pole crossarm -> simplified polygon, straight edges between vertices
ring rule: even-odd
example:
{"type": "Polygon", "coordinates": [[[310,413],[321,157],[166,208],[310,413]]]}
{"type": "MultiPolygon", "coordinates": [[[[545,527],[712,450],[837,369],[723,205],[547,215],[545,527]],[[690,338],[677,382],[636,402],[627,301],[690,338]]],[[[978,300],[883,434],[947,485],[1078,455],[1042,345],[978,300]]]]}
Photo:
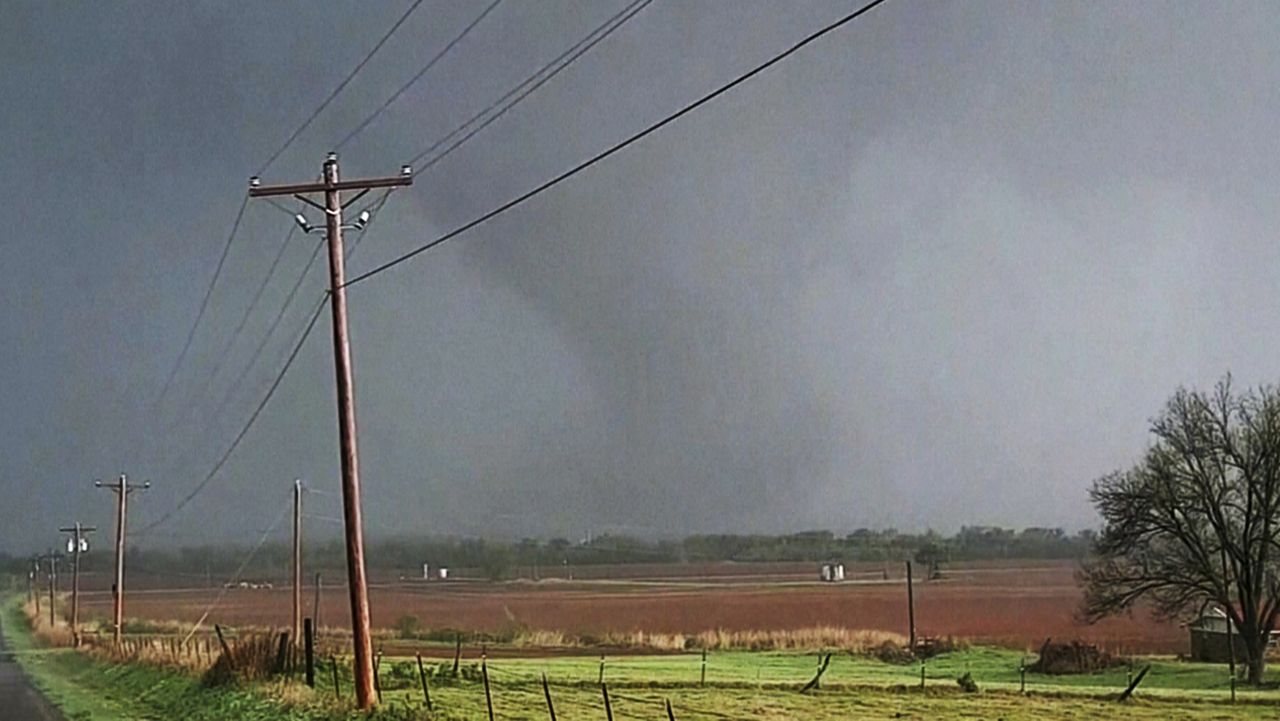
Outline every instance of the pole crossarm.
{"type": "Polygon", "coordinates": [[[342,180],[331,183],[320,182],[293,184],[283,184],[267,186],[258,185],[256,177],[250,181],[249,197],[256,198],[317,194],[330,191],[367,190],[411,186],[413,182],[412,172],[406,165],[402,170],[401,175],[376,178],[351,180],[342,180]]]}

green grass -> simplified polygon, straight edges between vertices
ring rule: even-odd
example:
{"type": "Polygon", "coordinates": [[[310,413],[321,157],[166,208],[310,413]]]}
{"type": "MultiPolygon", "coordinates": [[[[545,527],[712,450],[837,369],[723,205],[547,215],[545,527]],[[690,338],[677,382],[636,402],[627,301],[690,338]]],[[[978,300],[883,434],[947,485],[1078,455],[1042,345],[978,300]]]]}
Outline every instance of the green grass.
{"type": "MultiPolygon", "coordinates": [[[[734,719],[835,721],[839,719],[1007,719],[1133,719],[1137,721],[1197,721],[1274,719],[1280,691],[1240,689],[1241,704],[1229,705],[1226,675],[1222,666],[1180,663],[1169,659],[1150,659],[1153,669],[1131,702],[1120,704],[1110,699],[1126,684],[1127,668],[1094,675],[1050,677],[1028,674],[1028,694],[1018,694],[1020,653],[979,647],[934,658],[926,664],[927,688],[919,691],[919,664],[898,666],[858,657],[834,656],[819,691],[801,695],[796,689],[814,675],[817,654],[773,652],[719,652],[708,655],[707,686],[700,686],[700,654],[606,658],[605,671],[616,721],[665,718],[664,701],[669,699],[680,721],[734,719]],[[981,687],[979,693],[961,693],[954,678],[969,671],[981,687]]],[[[284,719],[302,721],[367,718],[333,702],[332,668],[319,668],[320,685],[314,692],[296,687],[287,693],[293,703],[282,701],[278,689],[265,686],[209,688],[180,673],[143,666],[106,663],[71,651],[35,649],[27,623],[16,603],[5,603],[0,618],[15,655],[43,692],[72,720],[194,719],[204,721],[231,719],[284,719]]],[[[496,660],[488,665],[495,716],[505,721],[547,719],[540,675],[547,673],[560,721],[604,719],[597,657],[496,660]]],[[[415,663],[410,659],[384,659],[381,673],[385,702],[380,719],[425,718],[415,663]]],[[[431,689],[439,720],[486,719],[484,687],[471,672],[468,680],[435,679],[431,689]]],[[[343,669],[343,698],[350,699],[350,674],[343,669]]]]}
{"type": "MultiPolygon", "coordinates": [[[[226,721],[232,719],[251,721],[329,721],[370,718],[345,708],[323,703],[308,703],[306,688],[294,692],[300,699],[300,703],[287,703],[258,688],[205,687],[198,680],[176,672],[144,665],[107,663],[68,649],[44,649],[36,647],[27,620],[23,617],[18,600],[9,599],[0,610],[0,619],[8,647],[36,687],[72,721],[137,721],[145,719],[187,719],[197,721],[226,721]]],[[[386,719],[405,718],[389,710],[377,716],[386,719]]]]}
{"type": "MultiPolygon", "coordinates": [[[[815,675],[818,654],[733,651],[708,654],[706,684],[718,687],[797,687],[815,675]]],[[[937,656],[924,664],[928,687],[956,688],[955,679],[968,671],[984,690],[1018,691],[1020,664],[1035,659],[1014,651],[981,647],[937,656]]],[[[1230,683],[1225,666],[1182,662],[1167,658],[1148,658],[1135,661],[1134,672],[1149,663],[1153,668],[1139,687],[1139,695],[1210,700],[1229,699],[1230,683]]],[[[698,653],[670,655],[614,657],[605,659],[605,681],[621,686],[644,686],[650,684],[696,686],[700,683],[701,661],[698,653]]],[[[822,683],[827,688],[919,687],[921,664],[895,665],[860,656],[834,655],[822,683]]],[[[544,671],[553,683],[572,684],[595,683],[599,677],[600,657],[582,657],[535,659],[497,659],[488,663],[494,679],[534,682],[544,671]]],[[[1128,684],[1129,669],[1121,666],[1102,673],[1056,676],[1027,673],[1027,691],[1043,693],[1097,695],[1116,694],[1128,684]]],[[[1273,688],[1259,690],[1243,687],[1237,691],[1241,699],[1280,702],[1280,691],[1273,688]]]]}

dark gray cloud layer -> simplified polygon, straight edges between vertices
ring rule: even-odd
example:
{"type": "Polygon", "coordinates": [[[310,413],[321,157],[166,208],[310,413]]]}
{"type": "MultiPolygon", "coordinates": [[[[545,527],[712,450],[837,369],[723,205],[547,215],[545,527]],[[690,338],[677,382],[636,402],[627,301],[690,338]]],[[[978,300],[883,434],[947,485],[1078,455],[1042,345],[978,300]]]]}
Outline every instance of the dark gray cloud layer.
{"type": "MultiPolygon", "coordinates": [[[[718,102],[525,206],[351,291],[368,515],[371,532],[576,534],[590,528],[646,533],[882,525],[951,528],[966,522],[1088,526],[1087,482],[1141,452],[1146,421],[1176,384],[1206,385],[1229,368],[1246,384],[1278,378],[1271,310],[1279,305],[1276,191],[1280,152],[1280,14],[1269,4],[904,3],[890,3],[718,102]]],[[[209,398],[194,397],[280,244],[288,219],[268,206],[251,205],[204,327],[169,404],[151,406],[190,323],[249,175],[404,10],[404,3],[14,4],[0,24],[0,128],[6,141],[0,188],[11,210],[3,264],[0,367],[9,384],[0,429],[0,548],[33,549],[69,520],[108,523],[107,498],[89,483],[124,470],[157,484],[135,507],[139,525],[173,505],[217,458],[288,351],[283,332],[221,420],[211,410],[248,355],[311,249],[296,237],[209,398]]],[[[390,202],[352,262],[363,271],[487,210],[723,82],[853,7],[846,3],[722,3],[661,1],[390,202]]],[[[347,175],[390,172],[623,6],[621,2],[504,3],[460,47],[343,152],[347,175]]],[[[164,530],[188,540],[243,538],[273,519],[295,475],[333,490],[337,471],[327,333],[316,333],[255,429],[208,490],[164,530]]],[[[268,174],[271,181],[313,176],[324,153],[480,10],[480,4],[430,2],[268,174]]],[[[316,272],[282,326],[296,334],[322,287],[316,272]]]]}

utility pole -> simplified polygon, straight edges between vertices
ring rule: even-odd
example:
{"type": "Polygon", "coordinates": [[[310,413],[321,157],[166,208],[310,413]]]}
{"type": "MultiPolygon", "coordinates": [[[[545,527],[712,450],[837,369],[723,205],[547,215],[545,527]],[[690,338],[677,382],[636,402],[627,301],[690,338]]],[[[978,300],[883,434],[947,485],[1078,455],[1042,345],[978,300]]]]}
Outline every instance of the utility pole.
{"type": "Polygon", "coordinates": [[[38,556],[32,557],[32,567],[30,574],[36,617],[38,618],[41,612],[40,592],[39,585],[40,561],[38,556]]]}
{"type": "MultiPolygon", "coordinates": [[[[324,212],[329,257],[331,310],[340,442],[345,536],[354,651],[354,683],[358,707],[365,709],[373,708],[376,697],[362,525],[353,375],[346,303],[344,253],[342,231],[346,228],[362,229],[369,220],[368,210],[363,211],[355,223],[345,226],[342,221],[343,210],[373,189],[402,187],[412,185],[412,170],[404,165],[399,176],[349,181],[340,180],[337,153],[329,153],[323,165],[323,174],[320,182],[269,186],[262,186],[256,177],[250,179],[249,195],[254,198],[290,195],[324,212]],[[323,206],[307,196],[323,193],[323,206]],[[343,201],[343,191],[355,191],[353,196],[343,201]]],[[[305,232],[318,231],[300,214],[294,218],[305,232]]]]}
{"type": "MultiPolygon", "coordinates": [[[[111,489],[117,495],[117,507],[115,553],[115,576],[112,589],[113,599],[113,644],[118,645],[121,639],[123,616],[124,564],[128,496],[140,487],[130,487],[126,474],[121,474],[115,484],[105,484],[101,481],[95,481],[95,487],[111,489]]],[[[150,488],[150,481],[146,481],[140,488],[144,490],[150,488]]]]}
{"type": "Polygon", "coordinates": [[[908,602],[909,638],[910,649],[913,655],[916,650],[916,633],[914,607],[913,580],[912,575],[912,565],[911,561],[906,561],[906,575],[908,602]]]}
{"type": "Polygon", "coordinates": [[[61,556],[54,551],[54,549],[49,549],[48,553],[42,558],[49,562],[48,579],[48,595],[50,628],[56,627],[56,605],[55,601],[57,586],[57,562],[61,556]]]}
{"type": "Polygon", "coordinates": [[[294,484],[293,541],[292,566],[292,642],[296,649],[300,643],[300,637],[302,622],[302,549],[301,541],[302,527],[302,483],[300,479],[295,479],[294,484]]]}
{"type": "Polygon", "coordinates": [[[60,532],[69,532],[73,534],[69,543],[73,566],[71,618],[71,627],[74,645],[79,646],[79,638],[78,627],[80,558],[81,553],[88,550],[88,543],[85,534],[96,531],[96,527],[86,527],[77,521],[73,526],[60,528],[60,532]]]}

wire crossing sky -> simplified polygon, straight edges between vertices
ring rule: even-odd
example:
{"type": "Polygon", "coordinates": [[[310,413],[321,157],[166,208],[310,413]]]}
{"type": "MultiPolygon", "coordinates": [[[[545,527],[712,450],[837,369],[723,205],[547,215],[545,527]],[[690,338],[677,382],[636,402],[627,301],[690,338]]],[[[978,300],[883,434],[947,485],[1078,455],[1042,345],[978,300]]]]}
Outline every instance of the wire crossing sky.
{"type": "Polygon", "coordinates": [[[1086,490],[1094,478],[1131,463],[1148,444],[1147,423],[1177,386],[1207,387],[1229,370],[1241,386],[1278,380],[1268,309],[1280,303],[1274,189],[1280,182],[1279,11],[1267,3],[1239,3],[1209,13],[1197,6],[887,3],[716,98],[716,90],[862,6],[841,1],[712,3],[555,0],[485,6],[463,3],[188,5],[75,6],[18,0],[0,27],[0,129],[9,140],[0,188],[19,211],[6,244],[0,358],[13,410],[0,421],[0,551],[24,552],[70,515],[103,527],[111,514],[88,484],[123,472],[154,485],[133,507],[137,529],[170,515],[190,542],[256,537],[294,477],[330,491],[338,484],[331,360],[314,338],[298,346],[324,285],[309,243],[280,244],[290,219],[270,207],[239,213],[247,178],[269,158],[273,178],[314,178],[327,151],[378,112],[342,153],[343,173],[354,178],[393,170],[444,137],[410,190],[392,195],[377,214],[378,238],[351,256],[351,318],[369,535],[422,532],[573,537],[616,530],[647,535],[872,527],[948,531],[967,524],[1093,526],[1086,490]],[[629,20],[563,69],[566,60],[624,17],[629,20]],[[422,81],[399,91],[452,42],[422,81]],[[467,241],[422,248],[456,232],[467,241]],[[715,96],[675,123],[671,114],[715,96]]]}

